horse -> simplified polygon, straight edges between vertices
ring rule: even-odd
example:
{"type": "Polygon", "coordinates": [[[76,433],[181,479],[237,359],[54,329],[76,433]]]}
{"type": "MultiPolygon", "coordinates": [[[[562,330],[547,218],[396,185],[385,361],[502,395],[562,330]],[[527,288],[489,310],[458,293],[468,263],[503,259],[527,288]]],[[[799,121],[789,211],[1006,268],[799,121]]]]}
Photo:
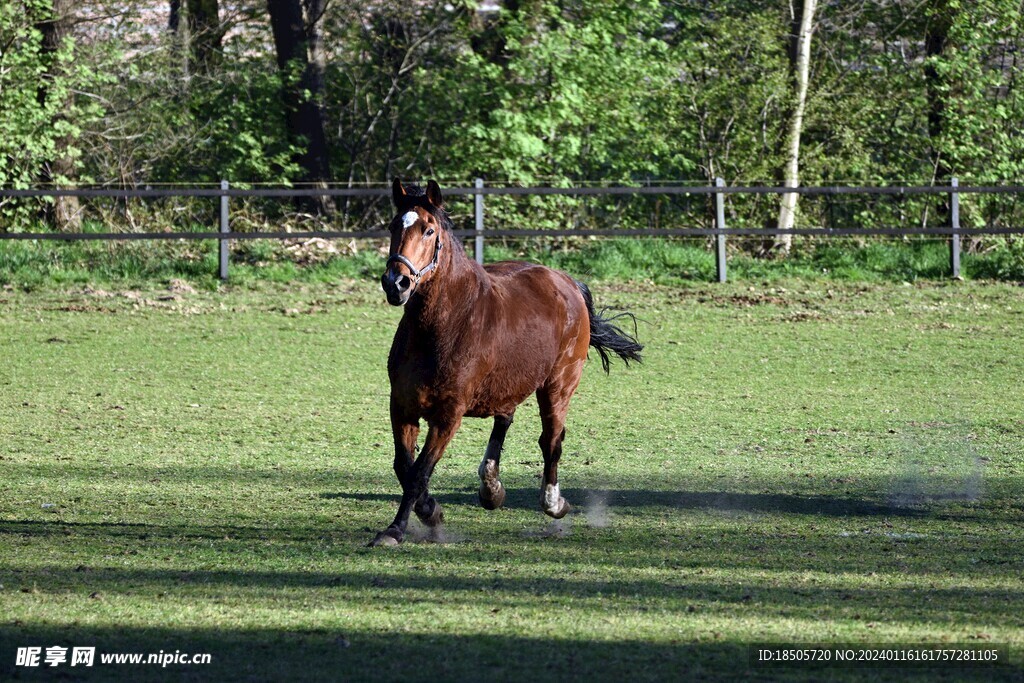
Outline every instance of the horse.
{"type": "Polygon", "coordinates": [[[558,470],[570,400],[579,383],[590,346],[596,349],[607,374],[612,353],[627,363],[640,360],[643,347],[636,339],[636,319],[629,312],[605,317],[595,311],[589,287],[562,272],[529,262],[509,261],[481,266],[467,256],[455,234],[438,184],[430,179],[425,189],[393,179],[392,200],[397,213],[390,224],[390,249],[381,283],[389,305],[404,307],[387,361],[390,384],[390,417],[395,448],[394,469],[403,492],[396,519],[370,542],[369,546],[393,546],[403,542],[411,511],[429,528],[436,528],[444,519],[441,506],[428,491],[431,474],[465,417],[493,418],[493,426],[479,470],[479,503],[488,510],[501,507],[507,494],[499,478],[500,455],[516,409],[531,394],[536,394],[542,422],[539,444],[544,460],[540,508],[555,520],[563,517],[572,509],[559,490],[558,470]],[[415,458],[422,419],[429,428],[421,452],[415,458]],[[615,322],[627,315],[633,322],[633,335],[624,332],[615,322]]]}

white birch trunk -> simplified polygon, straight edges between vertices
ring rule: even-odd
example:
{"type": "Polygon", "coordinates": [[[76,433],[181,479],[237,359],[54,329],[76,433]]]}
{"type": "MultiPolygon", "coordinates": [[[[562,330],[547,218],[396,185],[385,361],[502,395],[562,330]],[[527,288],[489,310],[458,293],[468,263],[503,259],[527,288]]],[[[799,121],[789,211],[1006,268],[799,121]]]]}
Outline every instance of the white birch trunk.
{"type": "MultiPolygon", "coordinates": [[[[783,187],[799,187],[799,156],[804,117],[809,81],[810,54],[817,0],[791,0],[802,4],[798,31],[795,37],[794,59],[792,64],[796,94],[787,133],[783,179],[783,187]]],[[[799,194],[782,194],[777,228],[781,230],[793,229],[795,222],[795,216],[799,194]]],[[[784,254],[789,254],[792,243],[792,235],[776,235],[775,248],[784,254]]],[[[797,23],[794,16],[793,26],[797,23]]]]}

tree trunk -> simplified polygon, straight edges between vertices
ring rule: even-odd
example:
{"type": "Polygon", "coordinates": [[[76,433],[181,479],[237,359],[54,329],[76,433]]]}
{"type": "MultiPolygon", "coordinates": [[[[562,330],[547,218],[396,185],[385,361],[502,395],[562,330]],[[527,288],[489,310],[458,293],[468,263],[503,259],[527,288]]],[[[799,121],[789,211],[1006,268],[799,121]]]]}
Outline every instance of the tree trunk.
{"type": "Polygon", "coordinates": [[[219,10],[219,0],[170,0],[168,30],[175,35],[176,40],[175,47],[176,55],[182,59],[182,69],[186,82],[194,75],[208,75],[214,71],[220,58],[224,31],[220,21],[219,10]]]}
{"type": "Polygon", "coordinates": [[[169,16],[168,23],[168,30],[173,33],[177,32],[179,28],[181,11],[181,0],[170,0],[169,16]]]}
{"type": "MultiPolygon", "coordinates": [[[[282,97],[286,112],[286,123],[292,144],[299,148],[296,160],[303,170],[302,181],[314,187],[326,188],[329,177],[329,161],[321,105],[323,93],[323,75],[309,59],[308,42],[301,0],[268,0],[268,4],[278,64],[282,79],[282,97]]],[[[298,204],[302,209],[318,215],[333,215],[335,208],[330,196],[300,198],[298,204]]]]}
{"type": "MultiPolygon", "coordinates": [[[[322,27],[322,20],[329,0],[303,0],[305,15],[305,28],[309,61],[307,66],[309,89],[315,107],[320,131],[324,129],[323,115],[326,86],[326,64],[327,60],[324,47],[322,27]]],[[[329,159],[326,147],[326,136],[321,133],[324,138],[323,164],[322,173],[325,180],[330,178],[329,159]]]]}
{"type": "MultiPolygon", "coordinates": [[[[42,35],[41,52],[46,58],[46,71],[42,76],[37,95],[39,105],[46,106],[51,96],[50,84],[62,75],[65,68],[56,57],[71,32],[74,0],[53,0],[51,16],[35,25],[42,35]]],[[[41,170],[41,178],[44,183],[59,185],[73,184],[76,173],[76,165],[70,151],[72,139],[69,135],[57,140],[53,158],[44,164],[41,170]]],[[[81,209],[78,197],[55,197],[53,203],[45,212],[58,230],[76,232],[81,229],[81,209]]],[[[72,104],[73,96],[69,94],[55,117],[55,122],[65,118],[72,104]]]]}
{"type": "Polygon", "coordinates": [[[186,0],[186,16],[188,27],[189,49],[189,69],[192,74],[208,75],[213,71],[221,52],[223,33],[220,23],[218,0],[186,0]]]}
{"type": "Polygon", "coordinates": [[[926,57],[924,70],[928,108],[928,130],[933,166],[933,181],[946,182],[952,174],[943,153],[942,148],[946,99],[949,95],[948,82],[935,63],[945,55],[954,10],[949,5],[948,0],[931,0],[925,35],[925,47],[926,57]]]}
{"type": "Polygon", "coordinates": [[[168,29],[172,36],[171,52],[174,63],[180,64],[183,82],[187,85],[191,75],[191,55],[189,23],[187,17],[187,6],[184,0],[170,0],[168,23],[168,29]]]}
{"type": "MultiPolygon", "coordinates": [[[[809,69],[811,44],[817,0],[792,0],[791,34],[790,39],[790,77],[794,92],[792,107],[789,118],[784,154],[783,187],[799,187],[799,155],[809,81],[809,69]]],[[[777,227],[781,230],[793,229],[799,194],[782,194],[777,227]]],[[[792,246],[792,235],[776,235],[771,251],[787,256],[792,246]]]]}

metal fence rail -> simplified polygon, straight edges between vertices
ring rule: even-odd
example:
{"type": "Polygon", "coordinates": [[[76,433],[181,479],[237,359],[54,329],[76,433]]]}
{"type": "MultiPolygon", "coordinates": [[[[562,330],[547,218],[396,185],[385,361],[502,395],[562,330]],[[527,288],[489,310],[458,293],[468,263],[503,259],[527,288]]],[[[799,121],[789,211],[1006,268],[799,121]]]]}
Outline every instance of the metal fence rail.
{"type": "MultiPolygon", "coordinates": [[[[962,236],[1024,234],[1024,227],[961,228],[959,216],[960,194],[1024,195],[1024,185],[960,186],[954,177],[947,186],[827,186],[819,187],[727,186],[721,178],[712,186],[674,185],[670,186],[548,187],[486,187],[482,179],[476,179],[474,186],[446,188],[445,195],[472,196],[474,200],[474,230],[455,230],[457,237],[474,237],[475,259],[483,263],[484,237],[659,236],[715,237],[717,281],[726,282],[726,259],[725,240],[727,236],[755,236],[790,235],[838,237],[857,236],[898,236],[921,235],[949,236],[950,268],[953,277],[960,277],[961,240],[962,236]],[[564,229],[548,230],[514,229],[484,230],[484,196],[532,196],[553,196],[715,195],[715,220],[713,228],[564,229]],[[725,223],[726,195],[791,195],[946,195],[949,199],[949,224],[943,227],[811,228],[776,229],[772,228],[728,228],[725,223]]],[[[224,180],[220,188],[74,189],[70,188],[0,189],[0,198],[68,197],[117,199],[187,197],[219,199],[219,231],[142,233],[136,232],[75,233],[58,232],[22,233],[0,232],[0,240],[218,240],[219,274],[223,280],[228,278],[229,241],[261,239],[362,239],[383,237],[383,230],[279,232],[236,232],[230,230],[230,198],[364,197],[388,197],[389,188],[233,188],[224,180]]]]}

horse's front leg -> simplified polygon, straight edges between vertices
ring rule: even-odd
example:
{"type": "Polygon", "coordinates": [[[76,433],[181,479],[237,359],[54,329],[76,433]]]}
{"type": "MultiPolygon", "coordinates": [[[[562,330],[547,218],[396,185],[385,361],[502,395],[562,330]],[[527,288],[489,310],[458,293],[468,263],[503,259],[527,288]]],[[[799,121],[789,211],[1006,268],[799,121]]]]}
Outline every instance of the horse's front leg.
{"type": "MultiPolygon", "coordinates": [[[[395,450],[394,470],[399,482],[405,491],[407,480],[414,465],[420,426],[419,418],[405,412],[403,406],[393,400],[391,407],[391,420],[395,450]]],[[[443,521],[442,509],[425,489],[414,507],[414,511],[427,526],[434,527],[443,521]]]]}
{"type": "Polygon", "coordinates": [[[441,506],[428,494],[429,481],[434,469],[461,423],[461,416],[455,418],[431,422],[423,449],[414,462],[403,461],[401,474],[396,442],[396,469],[403,488],[403,495],[396,517],[389,527],[375,537],[370,545],[396,545],[404,539],[410,514],[414,509],[422,520],[429,525],[436,525],[442,520],[441,506]]]}
{"type": "Polygon", "coordinates": [[[406,480],[414,464],[415,456],[420,428],[419,419],[414,417],[407,417],[403,415],[393,407],[391,417],[395,454],[393,467],[397,478],[404,491],[406,480]]]}

